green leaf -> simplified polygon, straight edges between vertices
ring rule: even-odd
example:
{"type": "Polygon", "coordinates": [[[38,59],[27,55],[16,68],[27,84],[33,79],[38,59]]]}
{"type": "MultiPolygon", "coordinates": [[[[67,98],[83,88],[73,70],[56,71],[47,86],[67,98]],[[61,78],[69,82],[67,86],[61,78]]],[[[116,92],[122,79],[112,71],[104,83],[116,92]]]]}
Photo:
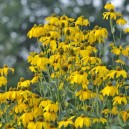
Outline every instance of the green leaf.
{"type": "Polygon", "coordinates": [[[15,103],[11,103],[11,104],[6,110],[7,115],[17,104],[16,101],[15,103]]]}

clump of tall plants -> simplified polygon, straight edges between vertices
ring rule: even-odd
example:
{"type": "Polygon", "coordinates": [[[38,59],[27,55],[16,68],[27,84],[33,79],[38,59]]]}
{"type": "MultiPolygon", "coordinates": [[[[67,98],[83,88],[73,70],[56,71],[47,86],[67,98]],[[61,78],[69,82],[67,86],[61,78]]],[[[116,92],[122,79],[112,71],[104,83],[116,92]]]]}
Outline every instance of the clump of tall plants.
{"type": "Polygon", "coordinates": [[[111,129],[115,128],[120,129],[128,129],[129,127],[129,75],[129,71],[127,61],[129,57],[129,45],[121,42],[121,35],[129,32],[129,28],[123,29],[123,25],[127,24],[127,22],[123,17],[121,13],[115,11],[115,7],[110,2],[103,7],[108,11],[103,13],[103,17],[110,25],[110,32],[106,28],[106,23],[104,28],[97,25],[89,30],[90,23],[89,20],[82,16],[78,17],[77,19],[71,18],[65,15],[61,16],[53,15],[46,18],[46,23],[42,25],[34,25],[27,34],[29,38],[36,38],[40,52],[31,52],[28,57],[29,69],[33,74],[33,78],[27,79],[21,77],[16,87],[12,87],[8,88],[8,83],[7,78],[9,73],[15,70],[5,65],[0,70],[0,86],[1,90],[0,95],[0,128],[5,129],[65,129],[111,129]],[[108,42],[109,33],[111,33],[113,38],[113,42],[109,43],[108,42]],[[115,35],[115,30],[118,25],[120,29],[119,35],[115,35]],[[109,52],[109,57],[106,56],[107,49],[109,52]],[[111,59],[110,63],[107,62],[107,58],[111,59]]]}

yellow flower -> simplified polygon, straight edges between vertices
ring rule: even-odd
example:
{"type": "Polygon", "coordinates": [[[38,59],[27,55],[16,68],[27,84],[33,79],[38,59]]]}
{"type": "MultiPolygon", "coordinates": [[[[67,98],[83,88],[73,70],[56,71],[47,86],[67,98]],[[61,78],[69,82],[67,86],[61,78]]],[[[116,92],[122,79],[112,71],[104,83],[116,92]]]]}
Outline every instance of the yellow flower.
{"type": "Polygon", "coordinates": [[[122,95],[118,95],[120,96],[116,96],[113,100],[113,105],[120,104],[118,105],[122,104],[125,104],[126,106],[127,102],[126,96],[122,95]]]}
{"type": "Polygon", "coordinates": [[[54,122],[57,118],[57,114],[55,112],[51,112],[47,111],[44,113],[44,117],[45,121],[50,121],[48,122],[53,121],[54,122]]]}
{"type": "Polygon", "coordinates": [[[126,47],[122,52],[123,55],[127,57],[129,56],[129,46],[126,46],[126,47]]]}
{"type": "Polygon", "coordinates": [[[123,61],[119,59],[114,62],[124,65],[125,65],[127,64],[123,61]]]}
{"type": "Polygon", "coordinates": [[[122,14],[118,12],[113,12],[115,11],[111,12],[104,12],[103,14],[103,18],[107,20],[110,19],[114,19],[115,21],[118,16],[122,16],[122,14]]]}
{"type": "Polygon", "coordinates": [[[31,111],[30,113],[26,113],[22,114],[22,117],[21,115],[19,119],[23,122],[21,123],[25,126],[23,127],[27,127],[27,126],[30,121],[33,121],[34,117],[34,115],[31,111]]]}
{"type": "Polygon", "coordinates": [[[61,28],[68,27],[68,22],[69,18],[66,16],[64,15],[60,17],[60,22],[59,23],[61,28]]]}
{"type": "Polygon", "coordinates": [[[109,3],[107,3],[104,7],[105,9],[111,11],[109,10],[114,10],[114,8],[115,8],[113,4],[109,3]]]}
{"type": "Polygon", "coordinates": [[[128,22],[123,18],[122,17],[120,18],[116,21],[116,24],[120,25],[124,25],[128,22]]]}
{"type": "Polygon", "coordinates": [[[54,52],[56,51],[57,45],[56,41],[55,40],[51,40],[53,41],[50,41],[50,44],[51,52],[55,53],[54,52]]]}
{"type": "Polygon", "coordinates": [[[107,38],[108,34],[108,32],[106,28],[103,28],[96,26],[94,30],[95,36],[97,41],[100,43],[104,42],[104,39],[107,38]]]}
{"type": "Polygon", "coordinates": [[[84,36],[82,31],[78,32],[75,34],[75,36],[74,40],[76,45],[81,45],[79,43],[83,41],[83,38],[84,36]]]}
{"type": "Polygon", "coordinates": [[[45,57],[43,52],[38,53],[40,54],[33,55],[34,53],[33,54],[29,56],[28,61],[29,63],[30,61],[30,63],[33,67],[34,68],[30,68],[35,72],[35,68],[37,68],[41,73],[42,70],[46,70],[46,66],[49,62],[49,59],[45,57]]]}
{"type": "Polygon", "coordinates": [[[112,48],[111,52],[115,54],[115,55],[119,55],[123,54],[123,50],[124,50],[122,46],[120,44],[119,48],[114,46],[112,46],[112,48]]]}
{"type": "Polygon", "coordinates": [[[51,31],[49,32],[50,34],[50,41],[54,40],[57,41],[55,40],[60,39],[60,33],[57,31],[51,31]]]}
{"type": "Polygon", "coordinates": [[[29,66],[29,70],[32,72],[36,73],[37,70],[35,69],[37,69],[36,66],[29,66]]]}
{"type": "Polygon", "coordinates": [[[109,71],[106,67],[107,66],[104,66],[101,64],[97,66],[93,68],[92,67],[91,74],[92,80],[94,84],[95,85],[99,86],[108,78],[106,76],[109,71]]]}
{"type": "Polygon", "coordinates": [[[50,47],[50,49],[47,49],[46,52],[48,53],[52,52],[53,53],[56,51],[58,43],[57,40],[60,39],[60,33],[56,31],[50,31],[44,36],[42,36],[39,40],[40,43],[41,41],[42,45],[43,48],[50,47]]]}
{"type": "Polygon", "coordinates": [[[43,26],[35,26],[32,28],[31,29],[27,34],[28,37],[30,38],[35,37],[33,38],[37,38],[43,35],[44,33],[45,35],[45,31],[43,26]]]}
{"type": "Polygon", "coordinates": [[[129,118],[129,111],[128,110],[126,111],[122,111],[120,112],[124,122],[126,122],[129,118]]]}
{"type": "Polygon", "coordinates": [[[119,112],[116,106],[113,106],[112,110],[111,108],[111,113],[114,115],[118,114],[119,112]]]}
{"type": "Polygon", "coordinates": [[[83,16],[79,16],[81,17],[78,17],[75,23],[75,27],[76,25],[87,26],[91,24],[89,22],[87,18],[86,20],[83,16]]]}
{"type": "Polygon", "coordinates": [[[71,83],[84,84],[88,84],[89,82],[87,78],[88,77],[87,73],[82,71],[81,69],[78,73],[78,71],[73,72],[70,76],[70,79],[71,83]]]}
{"type": "Polygon", "coordinates": [[[35,62],[34,65],[36,65],[38,69],[39,68],[40,70],[46,70],[46,64],[48,64],[49,63],[49,59],[45,57],[42,56],[42,53],[40,53],[39,55],[35,56],[34,62],[35,62]],[[35,61],[36,61],[36,62],[35,61]]]}
{"type": "Polygon", "coordinates": [[[90,45],[94,43],[96,41],[96,37],[94,33],[94,30],[90,30],[92,31],[88,31],[84,36],[84,39],[88,41],[90,44],[90,45]]]}
{"type": "Polygon", "coordinates": [[[84,58],[81,59],[81,61],[83,65],[89,64],[93,65],[102,63],[101,62],[101,59],[97,57],[93,56],[91,55],[93,54],[89,54],[89,55],[84,57],[84,58]]]}
{"type": "Polygon", "coordinates": [[[7,76],[10,70],[13,74],[14,73],[14,69],[12,68],[10,68],[6,65],[4,65],[4,67],[0,69],[0,75],[5,76],[7,76]]]}
{"type": "Polygon", "coordinates": [[[35,74],[33,78],[32,78],[30,82],[33,84],[38,82],[40,75],[36,74],[35,74]]]}
{"type": "Polygon", "coordinates": [[[78,129],[79,128],[83,128],[84,126],[89,127],[91,126],[91,121],[89,117],[83,116],[78,117],[75,121],[75,127],[78,129]]]}
{"type": "Polygon", "coordinates": [[[44,108],[45,107],[49,104],[51,104],[51,100],[47,99],[42,101],[41,101],[39,105],[40,108],[44,108]]]}
{"type": "Polygon", "coordinates": [[[24,112],[28,107],[25,103],[21,103],[17,104],[14,108],[14,110],[16,114],[24,112]]]}
{"type": "Polygon", "coordinates": [[[94,76],[96,75],[91,76],[93,77],[92,78],[94,85],[98,86],[102,86],[100,85],[108,78],[104,76],[106,75],[97,74],[99,75],[94,76]]]}
{"type": "Polygon", "coordinates": [[[114,105],[112,109],[104,109],[102,113],[106,115],[109,114],[116,115],[118,112],[117,106],[116,108],[114,105]]]}
{"type": "Polygon", "coordinates": [[[7,79],[5,77],[1,76],[0,79],[0,87],[5,86],[7,83],[7,79]]]}
{"type": "Polygon", "coordinates": [[[61,65],[65,64],[64,63],[64,60],[66,60],[66,57],[63,55],[59,55],[64,53],[64,50],[62,49],[58,52],[61,54],[56,54],[52,55],[49,59],[50,64],[53,66],[55,71],[58,69],[61,69],[61,65]]]}
{"type": "Polygon", "coordinates": [[[54,25],[58,25],[59,24],[59,20],[57,16],[56,18],[56,15],[51,15],[53,16],[50,16],[45,19],[48,23],[49,24],[54,25]]]}
{"type": "Polygon", "coordinates": [[[124,31],[124,33],[129,33],[129,28],[126,28],[124,31]]]}
{"type": "Polygon", "coordinates": [[[102,90],[101,91],[102,95],[104,96],[108,95],[106,96],[113,96],[117,94],[118,94],[118,88],[114,86],[113,87],[110,83],[110,85],[108,85],[102,90]]]}
{"type": "Polygon", "coordinates": [[[127,72],[126,71],[121,69],[122,68],[117,67],[116,70],[117,71],[116,74],[116,78],[120,77],[121,76],[124,78],[128,77],[127,76],[127,72]]]}
{"type": "Polygon", "coordinates": [[[50,129],[50,124],[44,121],[39,122],[41,121],[39,121],[35,123],[34,129],[50,129]]]}
{"type": "Polygon", "coordinates": [[[107,119],[105,118],[93,118],[93,123],[100,123],[104,124],[107,123],[107,119]]]}
{"type": "Polygon", "coordinates": [[[28,129],[35,129],[35,123],[33,122],[29,122],[27,128],[28,129]]]}
{"type": "Polygon", "coordinates": [[[28,62],[32,62],[34,59],[35,55],[37,55],[37,53],[35,52],[30,52],[30,55],[28,57],[28,62]]]}
{"type": "Polygon", "coordinates": [[[57,112],[59,108],[58,109],[58,104],[51,103],[47,105],[44,109],[44,111],[57,113],[57,112]]]}
{"type": "Polygon", "coordinates": [[[109,70],[105,67],[107,66],[100,65],[95,67],[91,70],[95,72],[95,74],[104,75],[107,73],[108,73],[109,70]]]}
{"type": "Polygon", "coordinates": [[[90,53],[96,53],[97,51],[97,49],[96,48],[91,46],[87,46],[85,50],[81,50],[80,49],[79,54],[83,57],[89,56],[90,53]]]}
{"type": "Polygon", "coordinates": [[[32,95],[33,93],[31,91],[27,90],[22,90],[24,91],[20,91],[20,96],[26,100],[28,100],[26,99],[32,97],[32,95]]]}
{"type": "Polygon", "coordinates": [[[81,90],[77,92],[76,91],[76,96],[79,96],[79,99],[82,101],[87,100],[92,98],[92,92],[91,91],[87,89],[88,90],[81,90]]]}
{"type": "Polygon", "coordinates": [[[21,99],[22,98],[20,94],[20,91],[8,91],[4,93],[3,92],[3,97],[2,95],[3,99],[7,99],[12,101],[21,99]]]}
{"type": "MultiPolygon", "coordinates": [[[[23,102],[24,102],[30,106],[33,106],[33,112],[37,112],[38,109],[40,113],[41,110],[36,106],[38,106],[40,101],[41,101],[41,98],[37,95],[33,93],[29,95],[28,93],[27,95],[24,99],[23,102]],[[26,99],[26,97],[27,97],[27,98],[26,99]]],[[[27,91],[27,90],[26,89],[26,91],[27,91]]]]}
{"type": "Polygon", "coordinates": [[[63,90],[64,86],[64,83],[62,81],[59,86],[59,90],[63,90]]]}
{"type": "Polygon", "coordinates": [[[0,127],[2,127],[2,123],[0,121],[0,127]]]}
{"type": "Polygon", "coordinates": [[[24,87],[29,88],[30,86],[30,80],[24,80],[24,78],[20,78],[20,82],[19,80],[17,87],[20,88],[24,87]]]}
{"type": "Polygon", "coordinates": [[[126,71],[121,69],[122,68],[117,67],[116,70],[110,70],[109,72],[106,76],[110,78],[111,80],[111,78],[114,79],[115,77],[118,78],[122,76],[124,78],[128,77],[127,76],[127,72],[126,71]]]}
{"type": "MultiPolygon", "coordinates": [[[[36,118],[40,116],[42,116],[40,115],[44,113],[42,109],[38,107],[39,102],[37,100],[37,104],[33,104],[33,103],[32,101],[32,104],[30,104],[29,103],[29,107],[32,105],[31,113],[32,111],[34,114],[34,118],[36,118]]],[[[32,99],[34,98],[31,99],[31,100],[34,101],[32,99]]]]}
{"type": "Polygon", "coordinates": [[[110,110],[106,108],[106,110],[105,108],[102,112],[102,114],[105,114],[106,115],[110,113],[110,110]]]}
{"type": "Polygon", "coordinates": [[[76,34],[76,29],[73,27],[65,27],[64,30],[64,34],[69,37],[70,36],[74,36],[72,35],[76,34]]]}
{"type": "Polygon", "coordinates": [[[76,116],[73,116],[68,119],[65,119],[59,122],[58,121],[58,125],[59,129],[63,126],[65,128],[69,126],[70,125],[74,125],[73,121],[71,120],[76,116]]]}

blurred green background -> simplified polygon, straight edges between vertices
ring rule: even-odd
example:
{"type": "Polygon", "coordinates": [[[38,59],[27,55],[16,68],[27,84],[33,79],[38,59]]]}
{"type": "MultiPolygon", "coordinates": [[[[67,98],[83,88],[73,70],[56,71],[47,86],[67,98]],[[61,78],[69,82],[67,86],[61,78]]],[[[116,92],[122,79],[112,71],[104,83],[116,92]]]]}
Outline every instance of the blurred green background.
{"type": "MultiPolygon", "coordinates": [[[[45,17],[49,16],[55,13],[60,16],[61,15],[67,15],[67,16],[76,18],[81,15],[85,16],[85,18],[88,18],[91,23],[91,29],[96,25],[109,28],[109,25],[106,20],[101,20],[103,19],[102,14],[104,10],[103,6],[108,2],[112,2],[116,6],[116,10],[123,13],[127,21],[129,18],[129,0],[117,0],[0,0],[0,67],[1,67],[5,64],[16,69],[14,74],[9,76],[9,86],[15,86],[21,77],[24,77],[25,79],[29,79],[32,77],[32,73],[28,70],[29,65],[27,62],[27,55],[28,57],[30,51],[38,51],[37,42],[36,44],[36,39],[30,39],[26,36],[31,27],[35,24],[43,24],[44,22],[45,17]]],[[[129,41],[129,36],[123,37],[123,40],[129,41]]]]}

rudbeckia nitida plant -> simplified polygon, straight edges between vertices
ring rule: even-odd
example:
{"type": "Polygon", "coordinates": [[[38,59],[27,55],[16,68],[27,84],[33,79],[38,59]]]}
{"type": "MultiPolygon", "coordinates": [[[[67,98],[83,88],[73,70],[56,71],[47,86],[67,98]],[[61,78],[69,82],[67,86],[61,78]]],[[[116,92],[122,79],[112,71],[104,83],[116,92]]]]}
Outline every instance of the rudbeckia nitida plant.
{"type": "Polygon", "coordinates": [[[16,87],[8,87],[8,80],[7,78],[10,71],[13,73],[15,69],[10,68],[6,65],[0,69],[0,121],[0,128],[4,129],[24,129],[22,128],[31,129],[65,129],[102,129],[125,128],[129,128],[129,91],[128,93],[129,85],[129,68],[127,64],[127,60],[129,57],[129,44],[122,44],[120,41],[121,35],[129,32],[129,28],[123,29],[121,28],[119,38],[115,33],[115,27],[127,24],[127,22],[124,18],[121,13],[115,11],[115,7],[110,2],[103,7],[107,10],[103,14],[103,20],[110,20],[111,31],[110,32],[105,28],[97,25],[92,28],[94,29],[89,29],[90,23],[88,19],[83,16],[78,17],[77,19],[71,18],[65,15],[61,16],[53,15],[46,18],[46,23],[43,25],[34,25],[27,34],[29,38],[36,38],[40,52],[30,52],[28,58],[29,68],[33,75],[31,79],[20,78],[16,87]],[[109,33],[111,33],[113,38],[112,43],[108,44],[107,40],[109,33]],[[109,50],[109,59],[111,59],[110,65],[106,60],[106,50],[109,50]]]}

